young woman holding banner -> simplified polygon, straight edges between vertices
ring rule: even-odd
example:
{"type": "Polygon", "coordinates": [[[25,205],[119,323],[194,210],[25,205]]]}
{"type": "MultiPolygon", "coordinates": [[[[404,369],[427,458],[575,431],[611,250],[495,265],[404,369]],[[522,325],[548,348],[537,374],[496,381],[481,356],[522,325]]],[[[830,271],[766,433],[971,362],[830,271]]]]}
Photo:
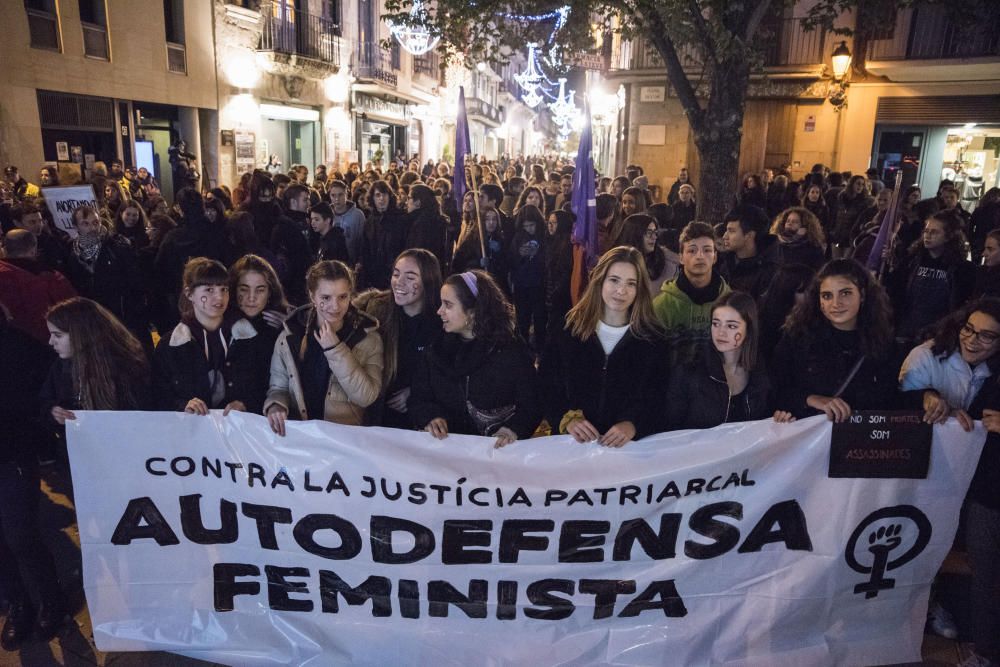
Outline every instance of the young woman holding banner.
{"type": "MultiPolygon", "coordinates": [[[[977,654],[992,660],[1000,658],[1000,541],[996,534],[1000,521],[1000,495],[996,490],[996,481],[1000,474],[1000,388],[995,375],[1000,368],[1000,299],[985,298],[973,302],[941,322],[933,338],[914,348],[907,357],[900,373],[900,387],[904,404],[915,409],[923,409],[926,423],[943,424],[953,416],[966,431],[972,431],[974,419],[981,419],[990,432],[967,496],[965,510],[966,540],[973,579],[971,588],[973,631],[977,654]]],[[[959,634],[952,616],[937,602],[932,602],[928,614],[929,627],[937,634],[954,639],[959,634]]]]}
{"type": "Polygon", "coordinates": [[[319,261],[308,270],[306,280],[310,303],[295,310],[286,320],[275,347],[270,370],[270,385],[263,409],[274,432],[284,436],[286,419],[323,419],[340,424],[361,425],[364,421],[365,409],[377,400],[382,388],[383,346],[378,333],[379,321],[354,307],[350,300],[355,285],[353,272],[341,261],[319,261]]]}
{"type": "Polygon", "coordinates": [[[228,270],[220,262],[202,257],[187,261],[182,278],[182,290],[178,300],[181,320],[167,337],[161,338],[154,354],[153,384],[157,405],[161,410],[176,411],[205,415],[212,409],[255,411],[260,409],[259,373],[255,374],[254,365],[257,330],[245,319],[235,319],[227,314],[230,299],[228,270]]]}
{"type": "Polygon", "coordinates": [[[440,320],[436,313],[439,308],[442,279],[439,262],[431,252],[417,247],[403,251],[396,259],[392,271],[389,291],[369,290],[355,298],[355,306],[378,320],[384,356],[382,400],[369,408],[367,424],[399,428],[412,428],[406,406],[411,392],[412,377],[419,363],[424,350],[442,335],[440,320]]]}
{"type": "Polygon", "coordinates": [[[711,314],[711,344],[703,346],[698,357],[694,362],[671,374],[667,404],[667,427],[672,430],[709,428],[725,423],[759,420],[771,416],[770,383],[758,357],[759,325],[756,306],[752,296],[738,291],[726,294],[714,304],[711,314]]]}
{"type": "Polygon", "coordinates": [[[657,431],[665,387],[667,351],[659,324],[652,310],[652,298],[647,288],[646,268],[641,251],[633,247],[619,246],[606,252],[592,271],[583,298],[567,313],[565,328],[554,335],[542,358],[541,374],[546,402],[546,414],[554,432],[572,435],[578,443],[595,441],[604,446],[619,447],[657,431]]]}
{"type": "Polygon", "coordinates": [[[109,310],[89,299],[74,297],[53,306],[46,315],[46,323],[50,332],[49,344],[57,354],[41,392],[41,399],[45,414],[60,426],[75,418],[73,410],[144,410],[150,408],[149,363],[139,342],[109,310]]]}
{"type": "Polygon", "coordinates": [[[513,309],[490,274],[476,270],[450,276],[441,288],[441,306],[439,313],[445,334],[427,349],[413,379],[408,409],[414,425],[442,440],[450,433],[496,437],[495,446],[500,447],[532,436],[541,419],[541,407],[536,385],[536,373],[532,358],[525,343],[516,336],[513,309]]]}
{"type": "Polygon", "coordinates": [[[830,420],[840,422],[846,420],[853,410],[892,409],[896,402],[896,380],[898,367],[891,323],[891,311],[885,291],[865,268],[853,260],[839,259],[827,263],[812,282],[805,300],[792,311],[773,356],[771,380],[777,391],[775,419],[782,421],[825,413],[830,420]]]}

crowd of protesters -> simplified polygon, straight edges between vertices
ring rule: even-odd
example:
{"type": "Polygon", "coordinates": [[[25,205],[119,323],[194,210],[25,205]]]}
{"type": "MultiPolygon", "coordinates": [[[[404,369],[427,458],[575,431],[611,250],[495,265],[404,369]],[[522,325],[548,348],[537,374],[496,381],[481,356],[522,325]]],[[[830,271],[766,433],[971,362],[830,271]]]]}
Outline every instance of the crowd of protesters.
{"type": "MultiPolygon", "coordinates": [[[[615,448],[658,432],[769,418],[781,423],[820,414],[841,422],[856,410],[916,409],[932,424],[954,417],[967,431],[980,418],[990,435],[966,501],[966,538],[974,579],[972,599],[977,658],[987,665],[1000,660],[1000,377],[1000,188],[984,193],[970,216],[947,180],[928,199],[913,185],[895,194],[872,173],[832,173],[819,164],[801,180],[769,170],[743,178],[725,220],[698,221],[696,188],[685,168],[664,197],[637,166],[595,183],[599,255],[583,286],[574,293],[573,166],[565,160],[521,158],[470,162],[462,202],[454,202],[452,169],[446,163],[393,163],[385,170],[353,164],[345,173],[294,166],[287,174],[258,170],[243,174],[233,189],[182,187],[169,207],[149,172],[125,170],[119,161],[94,173],[96,204],[75,209],[73,237],[55,227],[38,189],[10,167],[0,194],[4,254],[0,262],[0,429],[0,597],[10,605],[1,639],[6,650],[55,634],[67,611],[38,523],[39,463],[75,410],[247,411],[264,415],[278,437],[292,420],[323,419],[338,423],[416,429],[442,439],[454,434],[490,436],[498,448],[547,432],[615,448]],[[891,209],[898,213],[890,240],[869,271],[879,231],[891,209]]],[[[957,631],[943,607],[932,606],[931,629],[953,638],[957,631]]],[[[38,174],[42,187],[59,183],[54,168],[38,174]]]]}

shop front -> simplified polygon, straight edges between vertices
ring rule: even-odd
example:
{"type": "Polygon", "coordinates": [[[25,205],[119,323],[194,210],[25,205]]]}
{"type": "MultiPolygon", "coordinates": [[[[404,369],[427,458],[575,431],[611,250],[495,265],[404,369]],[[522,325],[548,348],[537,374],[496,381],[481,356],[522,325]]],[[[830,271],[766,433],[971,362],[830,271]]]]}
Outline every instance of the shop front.
{"type": "Polygon", "coordinates": [[[266,166],[274,173],[286,173],[292,165],[298,164],[305,165],[312,174],[316,166],[321,162],[322,148],[322,133],[320,125],[320,113],[316,108],[264,102],[260,104],[260,132],[256,142],[257,164],[266,166]]]}
{"type": "Polygon", "coordinates": [[[878,105],[871,163],[879,170],[882,181],[893,184],[897,173],[902,173],[903,187],[915,184],[921,187],[925,197],[934,195],[941,180],[952,180],[959,191],[963,208],[972,211],[979,197],[990,188],[1000,186],[1000,96],[957,96],[944,98],[881,98],[878,105]]]}
{"type": "Polygon", "coordinates": [[[360,93],[355,93],[352,108],[354,112],[359,160],[363,169],[369,165],[387,168],[389,163],[397,154],[406,155],[408,151],[408,120],[407,105],[360,93]]]}

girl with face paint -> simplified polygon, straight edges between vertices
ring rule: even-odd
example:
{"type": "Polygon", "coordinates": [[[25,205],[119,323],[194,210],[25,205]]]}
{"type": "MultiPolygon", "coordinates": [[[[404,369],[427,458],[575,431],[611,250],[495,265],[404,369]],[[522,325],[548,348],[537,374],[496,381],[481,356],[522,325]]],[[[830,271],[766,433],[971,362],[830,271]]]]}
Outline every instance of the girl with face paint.
{"type": "Polygon", "coordinates": [[[221,263],[205,258],[196,258],[187,262],[183,276],[183,287],[178,300],[181,320],[168,335],[160,339],[154,356],[153,383],[156,400],[160,409],[207,415],[211,409],[223,409],[225,414],[232,410],[260,412],[263,395],[261,387],[263,374],[254,360],[256,329],[244,318],[237,318],[228,312],[230,302],[229,273],[221,263]]]}
{"type": "Polygon", "coordinates": [[[408,405],[413,377],[425,349],[436,341],[442,333],[441,322],[438,316],[442,279],[438,259],[427,250],[415,248],[402,252],[393,263],[389,290],[369,290],[357,296],[354,301],[355,307],[379,320],[379,333],[382,339],[384,356],[383,379],[384,390],[378,402],[369,408],[366,423],[399,428],[412,428],[408,405]]]}
{"type": "Polygon", "coordinates": [[[764,419],[772,414],[770,382],[759,360],[759,321],[757,308],[753,299],[749,294],[737,291],[726,294],[717,301],[711,311],[711,342],[702,348],[698,357],[684,368],[671,373],[667,404],[667,428],[672,429],[711,428],[719,424],[764,419]]]}

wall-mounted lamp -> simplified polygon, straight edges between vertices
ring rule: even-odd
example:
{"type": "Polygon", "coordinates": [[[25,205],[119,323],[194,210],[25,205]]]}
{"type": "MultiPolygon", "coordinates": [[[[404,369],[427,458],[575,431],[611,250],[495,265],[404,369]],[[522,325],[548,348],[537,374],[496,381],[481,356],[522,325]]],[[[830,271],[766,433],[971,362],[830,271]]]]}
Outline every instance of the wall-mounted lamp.
{"type": "Polygon", "coordinates": [[[848,84],[847,77],[852,59],[852,54],[845,41],[841,41],[831,55],[832,73],[833,83],[829,89],[828,98],[835,110],[839,112],[846,105],[848,84]]]}

